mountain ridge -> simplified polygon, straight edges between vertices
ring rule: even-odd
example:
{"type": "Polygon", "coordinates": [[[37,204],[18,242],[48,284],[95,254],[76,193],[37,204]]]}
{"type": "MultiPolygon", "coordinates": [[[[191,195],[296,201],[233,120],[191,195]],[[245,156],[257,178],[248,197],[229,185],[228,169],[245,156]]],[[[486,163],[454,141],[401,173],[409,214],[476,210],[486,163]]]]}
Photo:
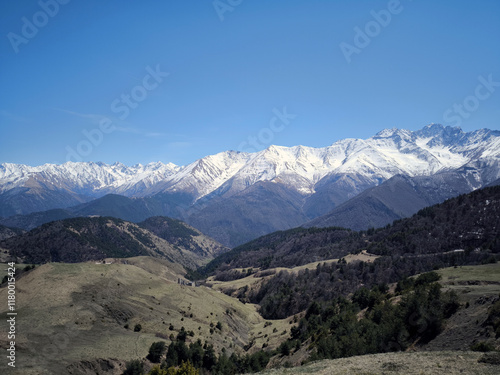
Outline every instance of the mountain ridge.
{"type": "Polygon", "coordinates": [[[94,260],[100,260],[111,257],[123,258],[147,255],[162,258],[189,268],[195,268],[228,249],[195,229],[175,219],[160,217],[152,218],[145,222],[137,224],[116,218],[108,217],[80,217],[48,222],[28,232],[6,238],[0,241],[0,248],[9,250],[10,257],[30,263],[63,262],[73,263],[94,260]]]}
{"type": "MultiPolygon", "coordinates": [[[[458,173],[464,186],[449,188],[445,186],[436,195],[441,200],[482,187],[500,178],[500,131],[484,129],[464,133],[460,128],[431,124],[419,130],[384,129],[368,139],[344,139],[322,148],[302,146],[285,147],[272,145],[264,150],[253,153],[227,151],[205,157],[181,168],[172,164],[154,163],[127,167],[119,163],[109,165],[102,163],[66,163],[60,166],[48,165],[37,167],[20,166],[17,170],[14,164],[0,164],[0,216],[7,217],[0,222],[9,226],[18,226],[15,222],[38,222],[31,213],[55,208],[71,211],[61,215],[86,216],[91,215],[114,216],[137,223],[151,216],[168,216],[183,220],[227,246],[235,246],[264,234],[301,225],[326,214],[368,189],[378,186],[398,175],[408,178],[439,180],[444,173],[458,173]],[[120,205],[109,207],[111,193],[126,197],[120,205]],[[31,218],[12,216],[29,213],[31,218]],[[37,199],[41,207],[36,211],[37,199]]],[[[400,213],[413,212],[407,207],[402,207],[400,213]]],[[[43,213],[34,215],[44,220],[43,213]]],[[[424,194],[417,199],[425,202],[424,194]]],[[[432,199],[429,204],[440,202],[432,199]]],[[[359,222],[351,227],[359,228],[359,222]]]]}
{"type": "MultiPolygon", "coordinates": [[[[98,196],[113,193],[129,196],[147,196],[160,191],[180,189],[186,184],[191,183],[191,187],[196,190],[195,199],[199,199],[214,191],[235,176],[248,183],[265,180],[271,180],[283,174],[282,179],[286,180],[286,173],[292,171],[310,184],[314,184],[330,173],[347,173],[368,168],[371,173],[380,174],[385,180],[398,172],[409,176],[431,174],[444,169],[461,167],[472,160],[499,154],[500,131],[481,129],[466,133],[457,127],[453,128],[432,124],[417,131],[386,129],[367,139],[345,139],[337,141],[330,146],[317,148],[300,145],[291,147],[271,145],[264,150],[253,153],[226,151],[213,155],[209,155],[185,166],[177,166],[171,163],[165,164],[158,162],[128,167],[118,162],[110,165],[100,162],[67,162],[60,165],[50,164],[34,167],[21,164],[5,163],[0,164],[0,193],[22,186],[42,185],[50,190],[65,189],[81,195],[98,196]],[[366,160],[367,154],[378,159],[379,164],[366,160]],[[137,188],[138,183],[146,187],[141,192],[137,188]],[[486,143],[483,147],[473,147],[480,142],[486,143]],[[197,189],[202,181],[206,187],[202,189],[197,189]],[[451,147],[447,151],[439,147],[451,147]],[[400,155],[395,155],[393,151],[400,151],[400,155]],[[269,165],[275,166],[273,172],[269,165]]],[[[309,193],[304,181],[300,181],[296,191],[309,193]]]]}
{"type": "Polygon", "coordinates": [[[335,208],[330,212],[304,224],[304,227],[316,227],[343,226],[355,230],[365,230],[371,228],[378,228],[390,224],[395,220],[409,217],[421,209],[440,203],[449,198],[470,192],[481,186],[469,180],[466,171],[447,171],[431,176],[422,176],[410,177],[402,175],[397,175],[377,186],[367,189],[351,199],[335,208]]]}

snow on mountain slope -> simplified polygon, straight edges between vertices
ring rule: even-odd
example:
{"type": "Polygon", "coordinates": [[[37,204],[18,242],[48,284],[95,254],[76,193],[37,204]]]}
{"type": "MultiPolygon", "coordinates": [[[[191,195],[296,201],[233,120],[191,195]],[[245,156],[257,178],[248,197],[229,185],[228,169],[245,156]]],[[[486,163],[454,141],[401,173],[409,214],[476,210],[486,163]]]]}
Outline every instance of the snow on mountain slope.
{"type": "Polygon", "coordinates": [[[210,193],[219,187],[236,173],[252,158],[252,154],[233,151],[226,151],[215,155],[211,155],[198,160],[182,168],[175,174],[145,192],[145,195],[151,195],[162,191],[175,192],[187,192],[198,198],[202,197],[210,193]]]}
{"type": "Polygon", "coordinates": [[[287,185],[303,195],[314,194],[316,184],[327,176],[347,174],[361,175],[376,184],[398,174],[410,176],[424,176],[458,168],[476,160],[497,161],[500,157],[500,132],[486,129],[465,133],[460,129],[433,124],[415,132],[398,129],[385,129],[369,139],[344,139],[322,149],[302,146],[287,147],[273,146],[256,153],[247,153],[228,151],[202,158],[184,167],[159,162],[129,167],[119,163],[111,165],[91,162],[70,162],[60,165],[47,164],[35,167],[5,163],[0,165],[0,193],[19,187],[39,186],[51,190],[66,190],[92,196],[99,196],[109,193],[115,193],[131,196],[145,196],[163,192],[186,192],[198,199],[226,186],[229,191],[238,192],[259,181],[270,181],[287,185]]]}
{"type": "Polygon", "coordinates": [[[37,185],[52,190],[69,190],[81,194],[93,195],[100,192],[125,192],[131,187],[140,182],[151,185],[168,178],[180,168],[174,164],[152,163],[145,165],[138,164],[132,167],[128,167],[120,163],[109,165],[103,163],[85,162],[68,162],[61,165],[47,164],[34,167],[8,163],[0,164],[0,194],[16,187],[32,186],[37,185]]]}
{"type": "Polygon", "coordinates": [[[482,130],[471,133],[464,133],[460,130],[454,130],[455,138],[450,140],[449,130],[439,125],[431,125],[418,132],[412,132],[407,130],[387,129],[366,140],[352,139],[345,139],[323,148],[314,148],[301,146],[287,147],[271,146],[265,150],[254,154],[249,160],[232,178],[232,189],[240,190],[259,181],[270,181],[279,182],[294,188],[304,195],[313,194],[317,183],[327,175],[356,174],[368,178],[374,182],[388,179],[397,174],[410,176],[431,175],[445,170],[456,169],[479,157],[492,158],[499,157],[500,151],[498,144],[500,133],[482,130]]]}

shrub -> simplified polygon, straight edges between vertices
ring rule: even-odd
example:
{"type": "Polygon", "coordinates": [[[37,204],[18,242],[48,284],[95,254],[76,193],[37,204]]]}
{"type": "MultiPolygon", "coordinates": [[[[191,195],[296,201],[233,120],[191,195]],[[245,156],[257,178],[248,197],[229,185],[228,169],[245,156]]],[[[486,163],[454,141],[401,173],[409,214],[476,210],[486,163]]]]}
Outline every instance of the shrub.
{"type": "Polygon", "coordinates": [[[494,351],[495,349],[494,345],[492,343],[484,341],[481,341],[471,345],[471,347],[470,347],[472,351],[483,352],[487,352],[494,351]]]}
{"type": "Polygon", "coordinates": [[[292,343],[289,341],[284,341],[278,348],[278,352],[283,356],[288,356],[290,353],[292,347],[292,343]]]}
{"type": "Polygon", "coordinates": [[[155,365],[148,374],[149,375],[168,375],[167,370],[161,369],[161,367],[159,365],[155,365]]]}
{"type": "Polygon", "coordinates": [[[144,373],[144,367],[143,363],[139,360],[132,360],[126,364],[126,368],[124,372],[123,371],[123,375],[143,375],[144,373]]]}
{"type": "Polygon", "coordinates": [[[483,363],[485,363],[493,365],[500,365],[500,353],[496,352],[492,352],[494,353],[487,353],[482,356],[478,361],[478,362],[483,363]]]}
{"type": "Polygon", "coordinates": [[[177,369],[176,369],[172,367],[168,368],[167,372],[165,373],[168,375],[199,375],[199,371],[188,361],[186,362],[182,362],[181,366],[177,369]]]}
{"type": "Polygon", "coordinates": [[[184,327],[181,327],[181,329],[177,336],[177,340],[185,342],[187,337],[187,332],[184,327]]]}
{"type": "Polygon", "coordinates": [[[166,348],[165,342],[161,341],[157,342],[155,342],[151,344],[147,358],[152,362],[155,363],[159,363],[164,352],[166,348]]]}
{"type": "Polygon", "coordinates": [[[428,284],[439,281],[442,277],[436,272],[432,271],[430,272],[424,273],[417,277],[415,284],[416,286],[428,284]]]}

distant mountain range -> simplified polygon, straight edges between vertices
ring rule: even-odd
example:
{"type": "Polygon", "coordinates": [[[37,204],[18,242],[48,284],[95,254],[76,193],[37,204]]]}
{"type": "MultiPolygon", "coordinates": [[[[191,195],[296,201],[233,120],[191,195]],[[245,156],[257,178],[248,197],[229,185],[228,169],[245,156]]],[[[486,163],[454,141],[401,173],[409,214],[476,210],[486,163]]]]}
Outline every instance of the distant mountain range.
{"type": "Polygon", "coordinates": [[[464,133],[460,128],[433,124],[416,131],[386,129],[367,139],[345,139],[323,148],[273,146],[255,153],[228,151],[205,157],[183,167],[172,164],[154,163],[129,167],[122,164],[83,163],[48,164],[36,167],[5,163],[0,165],[0,208],[1,224],[29,229],[51,220],[92,215],[113,216],[137,222],[152,216],[163,215],[181,219],[229,247],[271,232],[304,225],[315,226],[341,225],[356,229],[380,226],[410,215],[424,207],[487,185],[500,178],[500,131],[484,129],[464,133]]]}
{"type": "MultiPolygon", "coordinates": [[[[445,172],[430,176],[420,176],[412,178],[406,176],[398,175],[375,187],[367,189],[355,197],[335,208],[330,212],[304,224],[303,227],[320,227],[341,226],[356,230],[362,230],[370,228],[377,228],[391,223],[395,220],[408,217],[425,207],[440,203],[449,198],[457,196],[471,191],[471,183],[467,171],[455,171],[445,172]]],[[[496,180],[487,186],[500,185],[500,180],[496,180]]]]}

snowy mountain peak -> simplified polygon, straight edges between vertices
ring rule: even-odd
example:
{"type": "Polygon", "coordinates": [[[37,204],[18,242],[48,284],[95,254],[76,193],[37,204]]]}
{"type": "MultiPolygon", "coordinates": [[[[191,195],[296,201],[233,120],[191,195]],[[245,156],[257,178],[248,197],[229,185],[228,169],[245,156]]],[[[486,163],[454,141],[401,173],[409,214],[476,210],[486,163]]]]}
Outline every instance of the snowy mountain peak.
{"type": "Polygon", "coordinates": [[[145,196],[163,192],[185,192],[191,194],[195,200],[220,190],[238,192],[259,181],[279,182],[305,195],[314,193],[317,185],[324,177],[349,174],[360,176],[367,181],[377,184],[397,174],[410,176],[429,175],[445,170],[455,169],[477,160],[498,161],[500,157],[500,132],[486,129],[465,133],[458,127],[445,127],[439,124],[431,124],[415,132],[398,128],[385,129],[368,139],[344,139],[322,148],[302,146],[287,147],[272,145],[262,151],[251,153],[227,151],[205,157],[183,167],[171,163],[153,162],[145,165],[139,164],[130,167],[118,162],[110,165],[99,162],[69,162],[59,165],[49,164],[33,167],[27,165],[6,163],[0,165],[0,194],[17,187],[37,186],[45,189],[67,191],[94,197],[112,193],[134,196],[145,196]]]}
{"type": "Polygon", "coordinates": [[[448,126],[444,127],[443,125],[439,124],[431,124],[426,126],[422,129],[415,132],[418,137],[428,138],[441,137],[449,138],[450,137],[455,137],[465,134],[460,127],[452,127],[448,126]]]}
{"type": "Polygon", "coordinates": [[[391,137],[392,136],[397,132],[400,130],[396,128],[392,128],[390,129],[385,129],[377,133],[374,137],[374,138],[378,137],[383,138],[391,137]]]}

